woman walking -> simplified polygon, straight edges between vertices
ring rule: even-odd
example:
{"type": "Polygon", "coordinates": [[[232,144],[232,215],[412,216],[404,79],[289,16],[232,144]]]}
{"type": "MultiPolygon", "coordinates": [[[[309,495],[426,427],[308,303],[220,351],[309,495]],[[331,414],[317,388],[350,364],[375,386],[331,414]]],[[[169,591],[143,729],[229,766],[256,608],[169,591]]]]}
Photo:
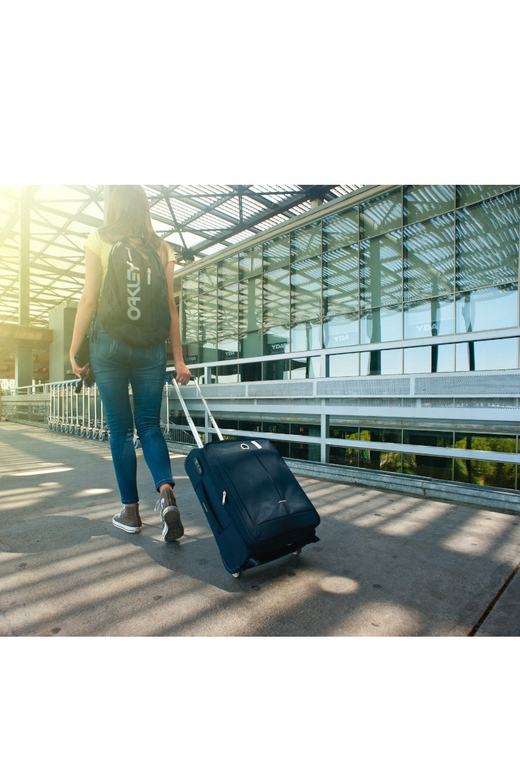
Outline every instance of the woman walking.
{"type": "MultiPolygon", "coordinates": [[[[140,306],[144,305],[138,267],[140,260],[157,262],[158,274],[164,274],[167,286],[166,327],[172,348],[177,380],[186,386],[191,376],[183,358],[178,314],[173,294],[174,260],[173,250],[155,232],[152,226],[148,201],[144,189],[136,185],[119,185],[111,188],[103,227],[89,235],[85,247],[85,276],[84,289],[78,307],[70,349],[70,359],[73,373],[81,379],[93,372],[103,405],[110,434],[110,444],[114,468],[123,507],[113,518],[113,525],[129,533],[138,533],[142,526],[137,485],[137,462],[133,439],[134,424],[159,497],[156,507],[160,512],[163,524],[162,537],[167,543],[180,538],[184,532],[173,489],[175,483],[172,474],[169,454],[160,426],[160,414],[166,367],[165,335],[130,338],[131,327],[139,329],[140,306]],[[116,263],[114,246],[127,252],[125,271],[128,276],[128,313],[129,319],[128,334],[113,329],[109,319],[101,316],[100,296],[105,304],[109,286],[104,290],[110,258],[112,279],[116,263]],[[90,363],[78,365],[76,357],[84,338],[90,331],[90,363]],[[129,386],[133,397],[133,414],[130,402],[129,386]],[[146,346],[134,345],[140,341],[146,341],[146,346]]],[[[146,321],[146,315],[155,316],[161,301],[157,298],[143,313],[142,321],[146,321]]],[[[149,285],[151,276],[151,268],[146,268],[149,285]]]]}

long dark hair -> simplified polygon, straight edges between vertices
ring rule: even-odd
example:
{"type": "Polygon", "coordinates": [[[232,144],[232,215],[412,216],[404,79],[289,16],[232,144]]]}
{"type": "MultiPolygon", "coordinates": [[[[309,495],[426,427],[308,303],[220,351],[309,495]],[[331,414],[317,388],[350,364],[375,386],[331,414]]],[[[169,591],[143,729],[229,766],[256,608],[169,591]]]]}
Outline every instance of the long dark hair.
{"type": "Polygon", "coordinates": [[[114,243],[128,237],[138,246],[151,245],[157,252],[162,248],[163,242],[152,227],[149,203],[144,189],[138,185],[116,185],[110,187],[108,204],[106,209],[103,227],[99,231],[101,238],[109,243],[114,243]]]}

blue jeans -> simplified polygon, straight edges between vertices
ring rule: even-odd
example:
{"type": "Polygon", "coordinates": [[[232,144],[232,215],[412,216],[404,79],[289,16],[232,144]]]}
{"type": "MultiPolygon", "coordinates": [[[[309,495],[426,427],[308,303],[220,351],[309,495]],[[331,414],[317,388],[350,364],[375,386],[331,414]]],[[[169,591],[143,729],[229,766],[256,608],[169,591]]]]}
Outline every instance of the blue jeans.
{"type": "Polygon", "coordinates": [[[133,439],[134,421],[146,461],[158,490],[160,485],[167,483],[174,486],[168,449],[160,425],[161,400],[165,382],[166,362],[166,352],[164,343],[151,347],[131,347],[109,335],[96,318],[91,329],[90,359],[97,386],[104,408],[104,412],[110,434],[110,444],[114,468],[123,505],[139,502],[137,483],[137,461],[133,439]],[[129,393],[129,385],[132,389],[133,401],[133,413],[129,393]]]}

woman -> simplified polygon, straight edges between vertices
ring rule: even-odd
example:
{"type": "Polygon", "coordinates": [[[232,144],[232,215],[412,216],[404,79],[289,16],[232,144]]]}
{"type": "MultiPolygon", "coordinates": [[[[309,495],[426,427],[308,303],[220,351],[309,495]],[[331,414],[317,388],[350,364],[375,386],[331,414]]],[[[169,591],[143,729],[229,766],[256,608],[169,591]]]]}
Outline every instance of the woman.
{"type": "Polygon", "coordinates": [[[103,404],[110,435],[110,445],[123,508],[113,517],[113,525],[129,533],[138,533],[142,527],[137,486],[137,463],[133,439],[134,421],[146,461],[160,496],[155,509],[160,510],[163,523],[162,538],[168,542],[181,538],[184,531],[173,490],[174,484],[168,451],[160,426],[160,410],[166,370],[166,350],[164,342],[149,347],[134,347],[114,338],[104,330],[96,314],[99,299],[108,266],[108,258],[113,245],[122,240],[128,240],[137,251],[151,247],[158,253],[166,273],[171,321],[170,339],[178,382],[186,386],[191,376],[184,362],[180,336],[179,318],[173,294],[174,260],[173,250],[155,233],[151,223],[148,201],[144,189],[136,185],[119,185],[111,188],[103,228],[89,235],[85,247],[85,280],[83,293],[78,306],[70,350],[70,359],[73,373],[80,378],[88,376],[91,366],[103,404]],[[90,364],[78,366],[75,356],[90,327],[90,364]],[[133,412],[130,404],[129,384],[132,388],[133,412]]]}

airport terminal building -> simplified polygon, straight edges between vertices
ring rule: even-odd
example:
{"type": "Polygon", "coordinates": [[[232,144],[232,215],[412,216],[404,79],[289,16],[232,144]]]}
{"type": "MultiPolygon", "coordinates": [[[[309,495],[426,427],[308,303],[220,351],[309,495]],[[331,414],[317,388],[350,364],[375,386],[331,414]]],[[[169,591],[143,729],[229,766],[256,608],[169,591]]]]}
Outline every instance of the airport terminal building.
{"type": "MultiPolygon", "coordinates": [[[[217,421],[227,436],[263,436],[273,441],[285,457],[301,461],[301,467],[323,476],[378,480],[396,489],[416,484],[418,477],[459,488],[504,492],[514,499],[519,487],[519,256],[520,188],[512,185],[492,186],[433,185],[429,186],[368,186],[325,204],[209,258],[183,267],[176,275],[186,363],[201,380],[217,421]]],[[[191,388],[186,390],[199,427],[211,437],[209,424],[191,388]]],[[[169,416],[178,422],[177,410],[169,416]]]]}
{"type": "MultiPolygon", "coordinates": [[[[202,383],[211,408],[226,437],[268,437],[292,466],[305,474],[456,500],[468,500],[520,512],[519,307],[520,185],[351,185],[302,185],[281,195],[268,185],[170,186],[147,188],[157,231],[179,251],[175,282],[186,362],[202,383]],[[194,204],[196,196],[216,204],[196,214],[194,204]],[[278,197],[298,206],[275,214],[278,197]],[[182,255],[189,229],[196,249],[182,255]],[[225,208],[236,216],[234,225],[225,222],[225,208]],[[257,223],[245,213],[257,205],[257,223]],[[239,205],[234,210],[226,199],[233,195],[239,205]],[[164,194],[181,199],[173,207],[164,194]],[[203,223],[209,228],[204,235],[195,228],[203,223]]],[[[40,396],[3,396],[3,414],[12,418],[52,415],[56,384],[74,383],[67,352],[84,274],[83,246],[88,233],[103,223],[103,186],[73,187],[64,199],[42,188],[29,206],[21,199],[19,240],[16,207],[3,218],[2,278],[3,334],[19,333],[17,367],[29,380],[16,382],[17,388],[30,384],[30,370],[46,371],[38,360],[47,358],[49,367],[40,396]],[[14,286],[20,277],[20,299],[14,286]]],[[[165,383],[163,422],[171,446],[189,447],[188,429],[172,386],[165,383]]],[[[212,439],[210,421],[192,386],[184,389],[189,408],[205,440],[212,439]]],[[[16,349],[6,342],[2,362],[16,349]]]]}

